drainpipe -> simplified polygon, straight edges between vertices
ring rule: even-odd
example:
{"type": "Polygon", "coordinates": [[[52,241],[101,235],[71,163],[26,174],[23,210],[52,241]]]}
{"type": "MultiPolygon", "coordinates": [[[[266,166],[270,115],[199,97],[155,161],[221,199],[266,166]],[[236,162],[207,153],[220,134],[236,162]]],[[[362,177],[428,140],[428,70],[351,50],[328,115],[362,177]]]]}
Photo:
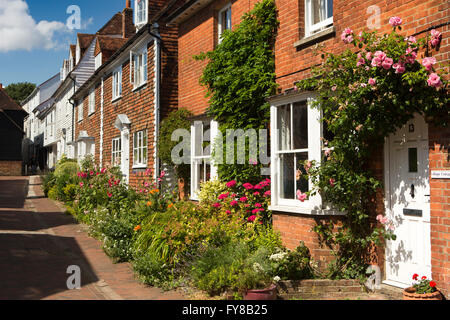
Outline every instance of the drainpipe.
{"type": "Polygon", "coordinates": [[[161,88],[160,84],[161,74],[161,40],[158,29],[159,25],[156,23],[154,23],[150,32],[154,37],[155,45],[154,49],[155,53],[154,63],[155,83],[155,89],[154,100],[155,109],[154,114],[155,120],[154,129],[155,133],[154,140],[154,157],[155,161],[154,166],[154,177],[156,181],[159,176],[159,169],[160,165],[158,156],[158,152],[157,148],[159,132],[160,112],[160,92],[161,88]]]}
{"type": "MultiPolygon", "coordinates": [[[[75,109],[75,105],[74,100],[70,99],[69,98],[69,102],[72,106],[72,130],[71,128],[72,135],[72,139],[73,149],[74,155],[73,153],[74,158],[76,157],[75,152],[74,136],[75,128],[74,119],[75,109]]],[[[73,77],[72,79],[71,73],[69,73],[68,76],[73,82],[73,87],[74,93],[73,91],[74,95],[76,91],[76,81],[73,77]]]]}

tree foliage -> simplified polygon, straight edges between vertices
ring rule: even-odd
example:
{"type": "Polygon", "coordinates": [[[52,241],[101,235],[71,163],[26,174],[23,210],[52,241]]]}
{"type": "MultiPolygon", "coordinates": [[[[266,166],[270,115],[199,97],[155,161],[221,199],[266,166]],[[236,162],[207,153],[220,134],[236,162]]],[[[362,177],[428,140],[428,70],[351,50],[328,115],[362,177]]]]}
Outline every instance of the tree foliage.
{"type": "Polygon", "coordinates": [[[5,90],[9,97],[11,97],[17,104],[21,105],[21,102],[27,98],[34,90],[36,87],[36,85],[32,83],[26,82],[21,82],[19,83],[15,83],[9,84],[6,88],[5,86],[5,90]]]}

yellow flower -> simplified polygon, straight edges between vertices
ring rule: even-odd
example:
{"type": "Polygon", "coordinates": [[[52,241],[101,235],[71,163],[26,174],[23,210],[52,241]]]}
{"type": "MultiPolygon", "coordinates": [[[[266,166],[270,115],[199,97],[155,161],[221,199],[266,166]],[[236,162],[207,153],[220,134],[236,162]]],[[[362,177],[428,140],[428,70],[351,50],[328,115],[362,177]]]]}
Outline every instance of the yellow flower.
{"type": "Polygon", "coordinates": [[[134,227],[134,231],[137,231],[141,229],[141,227],[142,226],[138,225],[134,227]]]}

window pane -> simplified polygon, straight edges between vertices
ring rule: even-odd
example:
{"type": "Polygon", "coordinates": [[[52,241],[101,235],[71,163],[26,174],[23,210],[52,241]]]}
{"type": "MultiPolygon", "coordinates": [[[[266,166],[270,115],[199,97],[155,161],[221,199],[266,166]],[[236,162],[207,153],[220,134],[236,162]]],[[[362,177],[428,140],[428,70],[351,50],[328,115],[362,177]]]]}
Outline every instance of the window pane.
{"type": "Polygon", "coordinates": [[[211,122],[207,121],[203,123],[203,137],[202,142],[203,140],[202,146],[203,154],[204,156],[208,156],[211,155],[211,151],[210,142],[211,136],[210,123],[211,122]]]}
{"type": "Polygon", "coordinates": [[[297,102],[293,104],[293,131],[294,149],[299,149],[308,148],[308,130],[307,109],[307,105],[305,100],[301,102],[297,102]]]}
{"type": "Polygon", "coordinates": [[[291,150],[290,127],[290,121],[291,123],[290,114],[290,105],[285,105],[278,108],[277,113],[278,118],[277,122],[278,134],[278,138],[279,150],[291,150]]]}
{"type": "Polygon", "coordinates": [[[308,158],[308,154],[307,152],[303,152],[301,153],[297,153],[296,156],[296,177],[295,175],[296,183],[296,190],[301,190],[302,193],[308,192],[309,188],[309,179],[307,178],[306,171],[304,167],[304,161],[309,159],[308,158]]]}
{"type": "Polygon", "coordinates": [[[333,1],[331,0],[326,0],[327,6],[327,18],[329,18],[333,16],[333,1]]]}
{"type": "Polygon", "coordinates": [[[280,157],[280,197],[286,199],[294,199],[295,192],[294,190],[295,186],[295,182],[294,180],[295,176],[294,167],[294,154],[281,154],[280,157]]]}
{"type": "Polygon", "coordinates": [[[417,148],[408,148],[408,156],[409,172],[418,172],[418,168],[417,159],[418,159],[417,152],[417,148]]]}

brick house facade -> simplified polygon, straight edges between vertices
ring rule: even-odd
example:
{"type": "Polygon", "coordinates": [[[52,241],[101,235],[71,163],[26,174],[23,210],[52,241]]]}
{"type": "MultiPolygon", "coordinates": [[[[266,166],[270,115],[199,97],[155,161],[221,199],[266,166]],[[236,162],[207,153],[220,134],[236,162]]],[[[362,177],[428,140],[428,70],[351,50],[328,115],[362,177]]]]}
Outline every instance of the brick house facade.
{"type": "MultiPolygon", "coordinates": [[[[156,148],[159,123],[169,112],[177,108],[177,28],[166,26],[165,20],[168,13],[176,7],[176,2],[162,1],[146,1],[148,18],[144,23],[138,25],[133,35],[98,67],[92,76],[73,96],[78,108],[84,105],[82,118],[76,122],[76,137],[83,136],[95,143],[94,157],[97,164],[103,166],[119,165],[126,180],[131,186],[138,187],[146,171],[150,168],[155,179],[160,166],[156,156],[157,152],[156,148]],[[88,116],[89,95],[95,92],[96,111],[88,116]],[[138,63],[142,68],[136,69],[138,63]],[[133,64],[130,71],[130,60],[133,64]],[[145,79],[139,80],[142,74],[145,79]]],[[[104,47],[111,52],[111,44],[104,47]]],[[[131,5],[127,0],[127,9],[131,5]]],[[[105,51],[99,50],[97,54],[105,51]]]]}
{"type": "MultiPolygon", "coordinates": [[[[311,23],[312,15],[305,14],[305,7],[309,10],[319,1],[301,0],[276,0],[280,24],[275,46],[276,81],[279,86],[279,94],[270,100],[273,110],[282,105],[312,98],[293,91],[295,82],[310,77],[310,68],[321,63],[321,58],[312,53],[316,45],[323,45],[328,52],[339,53],[346,48],[339,36],[347,26],[357,34],[363,29],[367,29],[368,21],[381,32],[391,31],[388,21],[391,16],[399,16],[403,19],[402,34],[419,38],[426,36],[434,28],[442,33],[442,40],[439,52],[434,55],[440,65],[448,68],[449,58],[449,25],[448,20],[450,4],[439,1],[395,1],[388,3],[377,0],[366,2],[330,0],[322,3],[328,4],[319,15],[324,15],[321,19],[322,25],[311,23]]],[[[217,1],[200,0],[188,2],[171,16],[170,23],[179,27],[178,50],[178,97],[179,107],[189,109],[199,120],[208,107],[205,88],[198,83],[206,62],[194,60],[193,55],[213,50],[217,44],[222,10],[228,5],[231,9],[231,26],[237,25],[243,13],[252,9],[256,1],[217,1]]],[[[429,200],[424,200],[424,207],[429,206],[429,217],[424,209],[423,221],[419,218],[411,221],[426,226],[418,239],[424,243],[422,253],[418,253],[426,267],[422,267],[414,261],[409,264],[436,280],[444,295],[448,295],[450,279],[449,230],[450,209],[449,200],[449,180],[430,177],[434,170],[447,170],[450,166],[448,152],[450,129],[435,128],[418,120],[414,125],[418,126],[428,148],[425,155],[428,160],[421,161],[427,176],[422,178],[429,183],[429,200]]],[[[272,167],[272,203],[274,228],[280,231],[285,245],[293,250],[301,240],[309,247],[314,257],[323,268],[332,258],[330,250],[320,244],[318,237],[311,229],[320,219],[340,221],[339,214],[332,214],[323,209],[318,215],[311,209],[279,204],[274,194],[280,191],[276,188],[277,170],[272,167]]],[[[392,266],[396,263],[385,248],[377,248],[372,262],[379,266],[385,283],[405,287],[413,273],[396,278],[392,266]]],[[[370,168],[381,181],[389,182],[390,177],[386,164],[390,159],[386,143],[374,157],[370,168]]],[[[389,194],[380,192],[374,201],[373,220],[377,214],[385,214],[390,205],[389,194]]],[[[402,240],[409,244],[416,236],[411,234],[402,240]]],[[[318,131],[318,139],[322,129],[320,124],[313,129],[318,131]]],[[[320,142],[316,142],[316,152],[320,152],[320,142]]],[[[428,190],[424,188],[422,194],[428,190]]]]}

